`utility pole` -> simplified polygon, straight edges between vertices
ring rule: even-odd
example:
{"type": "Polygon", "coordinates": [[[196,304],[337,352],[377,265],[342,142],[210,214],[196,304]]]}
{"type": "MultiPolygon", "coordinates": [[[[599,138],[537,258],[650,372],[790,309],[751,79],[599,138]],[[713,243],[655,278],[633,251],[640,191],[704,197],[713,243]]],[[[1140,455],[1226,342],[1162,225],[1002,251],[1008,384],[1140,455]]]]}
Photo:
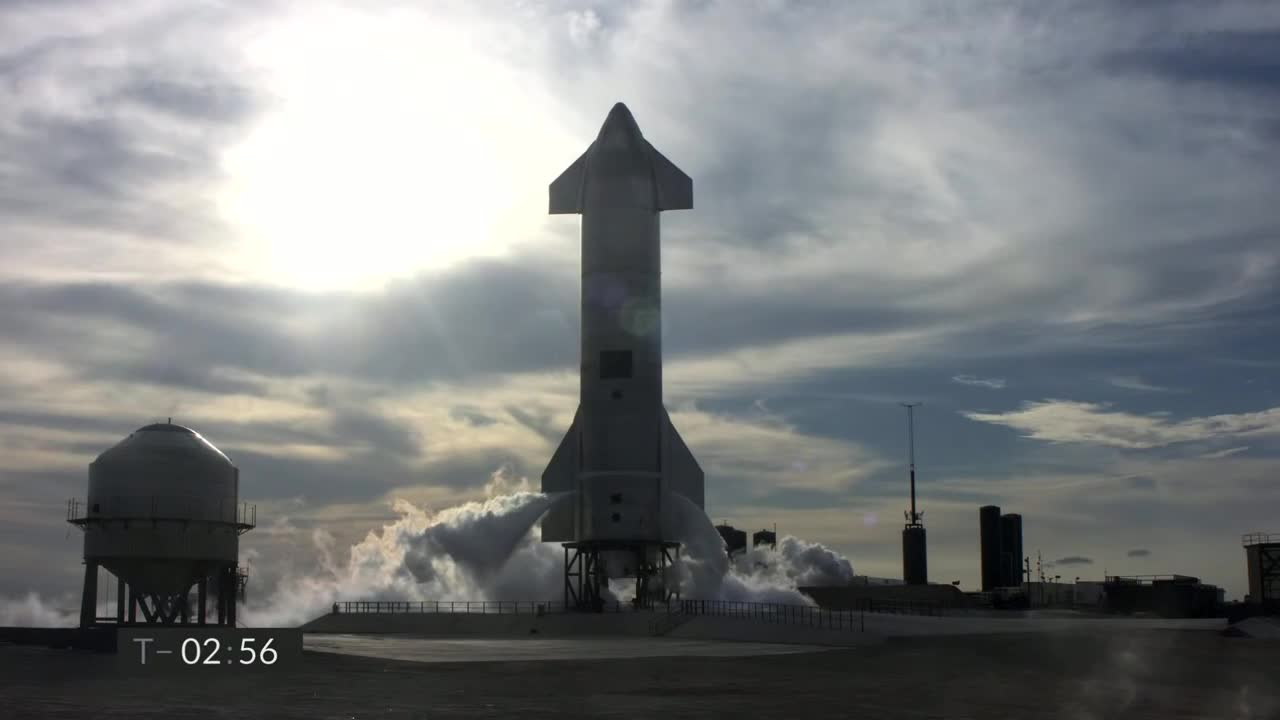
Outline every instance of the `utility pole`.
{"type": "Polygon", "coordinates": [[[1041,605],[1043,606],[1045,594],[1045,578],[1043,570],[1042,557],[1041,551],[1037,549],[1037,570],[1040,592],[1041,605]]]}

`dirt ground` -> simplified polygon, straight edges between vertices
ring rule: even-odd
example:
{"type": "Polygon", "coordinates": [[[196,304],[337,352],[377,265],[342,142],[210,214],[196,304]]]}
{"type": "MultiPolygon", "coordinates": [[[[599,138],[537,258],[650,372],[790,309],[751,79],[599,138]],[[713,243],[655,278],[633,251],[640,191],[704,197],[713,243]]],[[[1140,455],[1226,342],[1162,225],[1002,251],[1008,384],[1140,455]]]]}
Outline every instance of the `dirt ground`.
{"type": "Polygon", "coordinates": [[[125,675],[111,655],[17,646],[0,647],[0,718],[342,718],[492,718],[507,717],[684,718],[733,717],[983,718],[1222,718],[1227,719],[1280,718],[1280,643],[1224,638],[1211,633],[1163,631],[1108,637],[1093,635],[1021,635],[899,639],[869,648],[751,657],[699,657],[513,662],[420,663],[308,652],[298,669],[185,675],[161,679],[125,675]]]}

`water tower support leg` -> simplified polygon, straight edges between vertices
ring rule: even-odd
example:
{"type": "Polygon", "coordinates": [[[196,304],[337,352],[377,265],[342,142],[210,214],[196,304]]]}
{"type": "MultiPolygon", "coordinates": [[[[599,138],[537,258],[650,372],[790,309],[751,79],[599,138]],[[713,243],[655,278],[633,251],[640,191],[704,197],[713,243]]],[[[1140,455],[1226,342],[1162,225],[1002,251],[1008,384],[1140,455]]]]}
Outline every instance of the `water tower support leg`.
{"type": "Polygon", "coordinates": [[[198,601],[198,608],[197,623],[201,626],[206,625],[207,580],[207,578],[202,578],[198,583],[197,587],[198,601]]]}
{"type": "Polygon", "coordinates": [[[87,627],[96,624],[96,609],[98,564],[95,562],[85,561],[85,573],[80,616],[80,627],[87,627]]]}
{"type": "Polygon", "coordinates": [[[137,608],[138,600],[136,595],[132,588],[128,588],[128,607],[127,620],[131,625],[137,622],[137,608]]]}
{"type": "Polygon", "coordinates": [[[148,604],[147,600],[152,595],[144,594],[137,599],[145,622],[149,624],[155,623],[160,615],[161,609],[157,601],[155,608],[148,604]]]}
{"type": "Polygon", "coordinates": [[[126,585],[123,579],[117,577],[117,601],[116,616],[117,624],[123,624],[125,620],[126,585]]]}
{"type": "Polygon", "coordinates": [[[236,612],[237,578],[236,569],[234,565],[224,567],[220,570],[218,583],[220,587],[218,591],[220,604],[223,609],[220,618],[220,624],[229,627],[236,627],[236,612]]]}

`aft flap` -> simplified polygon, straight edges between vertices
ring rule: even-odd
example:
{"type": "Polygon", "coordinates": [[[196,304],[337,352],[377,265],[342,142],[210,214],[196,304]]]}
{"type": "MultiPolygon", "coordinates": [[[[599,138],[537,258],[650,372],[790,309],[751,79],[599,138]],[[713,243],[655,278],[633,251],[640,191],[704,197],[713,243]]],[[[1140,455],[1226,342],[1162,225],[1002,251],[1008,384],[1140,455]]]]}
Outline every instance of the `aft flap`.
{"type": "Polygon", "coordinates": [[[671,421],[665,407],[663,412],[666,425],[665,431],[666,439],[665,445],[666,453],[664,470],[667,475],[668,488],[686,497],[700,508],[704,510],[704,473],[671,421]]]}
{"type": "MultiPolygon", "coordinates": [[[[576,491],[579,465],[579,440],[578,417],[576,412],[574,420],[543,473],[541,480],[541,489],[543,493],[552,493],[576,491]]],[[[572,502],[562,502],[556,504],[543,516],[541,530],[543,542],[569,542],[575,540],[575,513],[578,503],[572,502]]]]}

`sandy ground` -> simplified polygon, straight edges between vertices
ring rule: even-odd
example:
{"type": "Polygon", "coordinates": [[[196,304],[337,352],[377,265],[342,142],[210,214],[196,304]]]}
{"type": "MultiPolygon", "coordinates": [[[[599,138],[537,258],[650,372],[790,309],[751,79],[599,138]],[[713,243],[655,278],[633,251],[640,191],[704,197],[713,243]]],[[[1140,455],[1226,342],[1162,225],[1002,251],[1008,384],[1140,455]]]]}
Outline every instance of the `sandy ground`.
{"type": "MultiPolygon", "coordinates": [[[[746,657],[681,657],[503,662],[411,662],[315,652],[306,653],[303,668],[273,672],[201,674],[162,680],[125,676],[112,656],[12,646],[0,648],[0,718],[344,718],[494,718],[507,717],[706,718],[710,717],[1007,718],[1222,718],[1227,719],[1280,718],[1280,643],[1220,637],[1207,632],[1145,631],[1118,636],[1082,635],[1018,635],[897,639],[866,648],[746,657]]],[[[525,639],[491,640],[515,645],[525,639]]],[[[529,645],[518,650],[536,655],[529,645]]]]}

